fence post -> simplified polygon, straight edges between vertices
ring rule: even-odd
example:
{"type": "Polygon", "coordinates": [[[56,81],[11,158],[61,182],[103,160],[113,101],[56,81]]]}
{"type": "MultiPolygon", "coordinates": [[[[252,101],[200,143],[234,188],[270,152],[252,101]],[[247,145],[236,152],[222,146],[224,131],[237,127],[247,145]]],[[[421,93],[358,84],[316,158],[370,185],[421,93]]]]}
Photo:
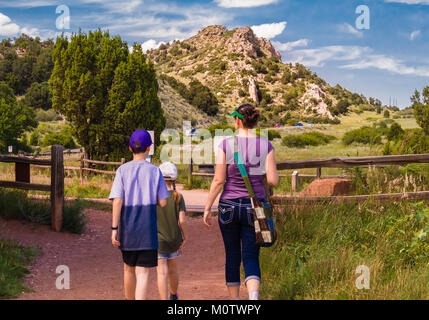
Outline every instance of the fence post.
{"type": "Polygon", "coordinates": [[[192,184],[192,180],[193,166],[192,157],[191,157],[189,166],[188,167],[188,186],[191,186],[192,184]]]}
{"type": "Polygon", "coordinates": [[[83,171],[84,165],[84,154],[81,155],[80,168],[80,183],[83,184],[83,173],[84,169],[83,171]]]}
{"type": "Polygon", "coordinates": [[[125,162],[125,158],[121,158],[121,164],[123,165],[125,162]]]}
{"type": "Polygon", "coordinates": [[[61,231],[62,224],[62,220],[64,201],[64,170],[63,151],[63,147],[60,145],[55,145],[51,147],[51,225],[53,230],[57,232],[61,231]]]}
{"type": "Polygon", "coordinates": [[[298,171],[294,171],[292,175],[292,191],[295,192],[298,190],[299,184],[299,176],[298,171]]]}
{"type": "Polygon", "coordinates": [[[321,169],[322,169],[320,166],[318,169],[317,167],[317,172],[316,173],[317,179],[321,179],[321,169]]]}

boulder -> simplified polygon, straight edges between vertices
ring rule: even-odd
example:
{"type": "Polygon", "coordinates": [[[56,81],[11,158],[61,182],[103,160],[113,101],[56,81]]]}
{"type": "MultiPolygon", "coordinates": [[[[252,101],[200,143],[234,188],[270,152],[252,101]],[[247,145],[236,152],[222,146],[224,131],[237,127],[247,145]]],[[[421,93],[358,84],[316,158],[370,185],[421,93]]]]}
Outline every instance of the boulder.
{"type": "Polygon", "coordinates": [[[310,183],[299,195],[303,197],[320,196],[333,196],[346,195],[349,193],[351,185],[351,181],[347,179],[335,178],[331,179],[322,179],[316,180],[310,183]]]}

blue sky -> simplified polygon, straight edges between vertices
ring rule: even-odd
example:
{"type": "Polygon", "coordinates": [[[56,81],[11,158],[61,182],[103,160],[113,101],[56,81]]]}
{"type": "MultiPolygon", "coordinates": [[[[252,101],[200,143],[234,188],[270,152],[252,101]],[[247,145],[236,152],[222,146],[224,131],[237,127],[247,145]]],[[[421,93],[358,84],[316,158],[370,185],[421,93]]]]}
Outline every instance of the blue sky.
{"type": "Polygon", "coordinates": [[[205,1],[139,0],[122,1],[104,0],[85,0],[63,1],[41,0],[0,0],[0,38],[14,37],[22,32],[43,38],[54,37],[61,32],[72,33],[80,29],[84,31],[99,28],[118,34],[130,43],[143,43],[145,48],[155,47],[162,42],[188,38],[206,25],[221,24],[229,28],[251,26],[258,35],[269,38],[282,56],[284,62],[300,62],[334,85],[338,83],[352,91],[379,98],[385,104],[389,104],[390,97],[395,98],[401,108],[410,105],[410,97],[416,89],[420,90],[429,84],[429,0],[373,0],[369,1],[339,0],[209,0],[205,1]],[[64,30],[57,29],[56,21],[60,14],[55,11],[59,5],[66,5],[70,10],[70,29],[64,30]],[[369,30],[357,29],[356,20],[360,15],[355,13],[358,5],[366,5],[369,10],[369,30]]]}

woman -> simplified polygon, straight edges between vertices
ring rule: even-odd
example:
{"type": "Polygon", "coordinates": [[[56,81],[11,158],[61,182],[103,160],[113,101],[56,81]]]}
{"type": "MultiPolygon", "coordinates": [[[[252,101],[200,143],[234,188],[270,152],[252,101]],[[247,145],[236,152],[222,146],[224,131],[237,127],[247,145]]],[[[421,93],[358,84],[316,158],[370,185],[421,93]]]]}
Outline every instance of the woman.
{"type": "Polygon", "coordinates": [[[259,247],[255,243],[255,235],[250,198],[243,180],[233,157],[234,139],[236,139],[239,151],[242,155],[256,197],[263,201],[266,197],[263,182],[263,174],[265,170],[268,184],[276,187],[279,179],[275,159],[275,153],[271,144],[267,139],[256,136],[251,130],[257,125],[260,114],[256,108],[249,104],[243,104],[231,114],[235,120],[235,127],[239,134],[235,138],[226,139],[219,145],[214,178],[212,182],[204,213],[204,224],[211,227],[211,208],[218,195],[223,188],[219,203],[219,209],[218,220],[224,243],[226,256],[225,274],[227,286],[231,299],[239,300],[240,276],[240,270],[241,260],[243,260],[245,275],[244,281],[248,291],[250,300],[258,300],[261,277],[259,262],[259,247]]]}

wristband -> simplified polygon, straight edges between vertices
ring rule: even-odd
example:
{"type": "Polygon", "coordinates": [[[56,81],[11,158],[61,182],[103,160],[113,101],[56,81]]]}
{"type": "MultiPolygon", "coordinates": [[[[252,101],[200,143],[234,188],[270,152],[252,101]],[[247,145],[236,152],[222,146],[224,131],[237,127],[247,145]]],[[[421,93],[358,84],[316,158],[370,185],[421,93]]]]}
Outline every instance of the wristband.
{"type": "Polygon", "coordinates": [[[111,227],[112,230],[118,230],[118,227],[111,227]]]}

